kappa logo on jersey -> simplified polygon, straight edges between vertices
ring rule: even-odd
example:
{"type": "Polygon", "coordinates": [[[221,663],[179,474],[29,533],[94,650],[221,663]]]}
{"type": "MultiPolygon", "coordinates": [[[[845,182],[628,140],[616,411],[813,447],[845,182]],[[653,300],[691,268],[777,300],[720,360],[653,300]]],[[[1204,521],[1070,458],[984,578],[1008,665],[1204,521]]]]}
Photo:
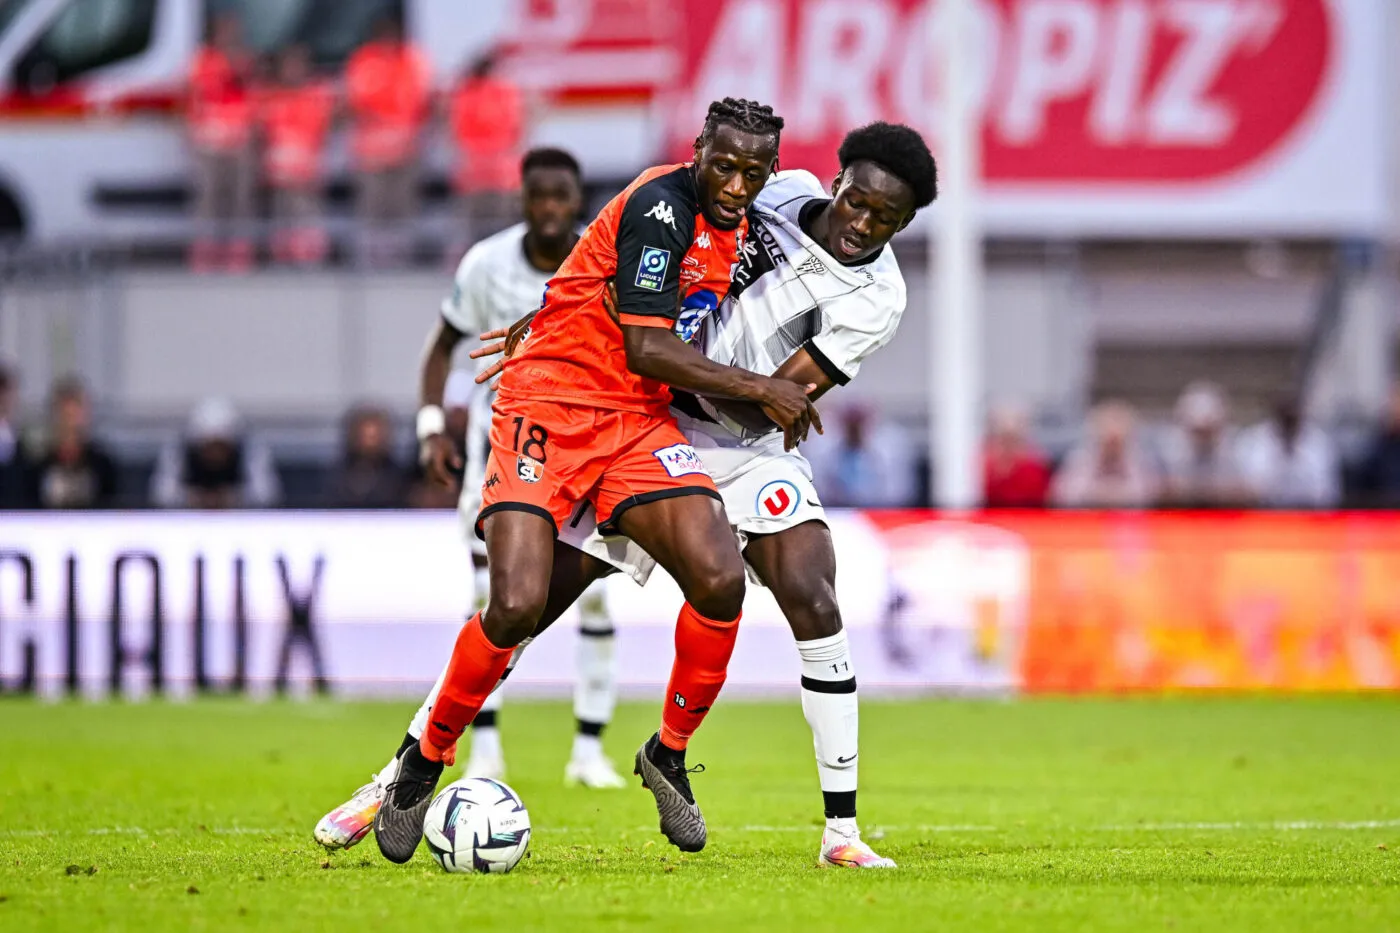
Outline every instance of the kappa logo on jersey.
{"type": "Polygon", "coordinates": [[[686,296],[682,303],[674,329],[677,336],[686,343],[692,342],[699,331],[706,317],[718,307],[718,298],[715,293],[706,289],[699,289],[686,296]]]}
{"type": "Polygon", "coordinates": [[[662,291],[665,274],[669,265],[670,251],[650,246],[646,246],[643,251],[634,284],[638,287],[657,292],[662,291]]]}
{"type": "Polygon", "coordinates": [[[673,208],[665,201],[661,200],[643,216],[656,219],[660,222],[668,225],[673,229],[677,229],[676,226],[673,208]]]}
{"type": "Polygon", "coordinates": [[[533,458],[521,455],[517,460],[517,474],[520,480],[529,484],[536,484],[543,478],[544,466],[541,462],[533,458]]]}
{"type": "Polygon", "coordinates": [[[776,480],[763,485],[756,498],[756,508],[759,514],[768,517],[777,518],[786,517],[794,514],[801,501],[801,493],[794,484],[786,480],[776,480]]]}
{"type": "Polygon", "coordinates": [[[671,477],[677,477],[693,474],[710,475],[699,455],[691,445],[682,443],[653,451],[653,455],[658,459],[671,477]]]}
{"type": "Polygon", "coordinates": [[[695,247],[703,249],[709,249],[713,246],[708,231],[702,231],[696,239],[695,242],[695,247]]]}

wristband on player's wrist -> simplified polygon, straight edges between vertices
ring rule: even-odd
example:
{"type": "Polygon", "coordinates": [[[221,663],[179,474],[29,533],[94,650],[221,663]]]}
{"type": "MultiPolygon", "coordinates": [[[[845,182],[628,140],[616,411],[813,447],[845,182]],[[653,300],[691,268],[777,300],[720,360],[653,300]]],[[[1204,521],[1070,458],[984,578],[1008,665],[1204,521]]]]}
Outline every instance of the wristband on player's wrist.
{"type": "Polygon", "coordinates": [[[416,434],[419,441],[423,442],[432,436],[446,433],[445,413],[439,405],[424,405],[418,412],[416,418],[416,434]]]}

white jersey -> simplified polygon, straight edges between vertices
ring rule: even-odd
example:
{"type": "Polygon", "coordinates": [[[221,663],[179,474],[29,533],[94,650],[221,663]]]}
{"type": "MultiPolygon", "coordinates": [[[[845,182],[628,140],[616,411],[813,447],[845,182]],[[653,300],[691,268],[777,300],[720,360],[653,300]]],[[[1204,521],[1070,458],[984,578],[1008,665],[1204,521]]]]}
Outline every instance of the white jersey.
{"type": "MultiPolygon", "coordinates": [[[[442,300],[441,313],[446,321],[459,331],[470,336],[509,326],[526,314],[539,308],[548,282],[552,275],[538,270],[527,259],[524,243],[527,226],[521,222],[476,244],[462,258],[455,273],[452,294],[442,300]]],[[[477,373],[487,368],[496,360],[489,358],[475,362],[477,373]]]]}
{"type": "MultiPolygon", "coordinates": [[[[819,209],[828,196],[814,175],[800,169],[777,173],[759,195],[751,212],[750,229],[727,298],[703,323],[696,341],[708,358],[720,363],[771,376],[796,350],[804,348],[832,381],[841,386],[855,377],[866,357],[892,340],[906,306],[906,289],[896,258],[888,246],[864,264],[846,266],[812,240],[800,227],[803,211],[819,209]]],[[[747,431],[720,416],[709,403],[699,402],[706,415],[725,426],[736,441],[751,444],[758,440],[781,443],[780,435],[747,431]]],[[[701,426],[701,419],[682,419],[683,427],[701,426]]]]}
{"type": "MultiPolygon", "coordinates": [[[[457,268],[452,293],[441,303],[441,313],[444,320],[457,330],[472,337],[491,330],[507,327],[523,316],[539,308],[551,273],[542,272],[529,263],[523,244],[527,225],[520,223],[479,242],[466,253],[457,268]]],[[[469,424],[466,442],[467,464],[463,485],[461,509],[474,519],[485,467],[491,419],[492,392],[485,386],[476,386],[471,398],[469,424]]],[[[479,373],[494,363],[497,358],[489,357],[476,362],[475,371],[479,373]]]]}

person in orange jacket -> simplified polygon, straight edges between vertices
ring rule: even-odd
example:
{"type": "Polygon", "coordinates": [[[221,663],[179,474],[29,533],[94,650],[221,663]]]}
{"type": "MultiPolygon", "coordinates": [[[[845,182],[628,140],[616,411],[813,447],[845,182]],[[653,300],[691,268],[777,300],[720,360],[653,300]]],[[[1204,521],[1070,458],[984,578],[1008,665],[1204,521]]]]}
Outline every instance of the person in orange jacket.
{"type": "Polygon", "coordinates": [[[262,132],[262,172],[272,192],[272,257],[279,262],[300,265],[318,265],[326,259],[329,242],[322,218],[322,163],[335,112],[335,97],[330,86],[314,77],[310,52],[304,45],[292,45],[278,55],[276,80],[262,92],[258,118],[262,132]]]}
{"type": "Polygon", "coordinates": [[[489,53],[473,63],[449,94],[447,119],[457,156],[453,180],[462,208],[463,222],[471,241],[479,240],[505,228],[518,213],[517,201],[520,184],[519,162],[526,130],[526,108],[523,94],[514,83],[498,74],[496,55],[489,53]]]}
{"type": "Polygon", "coordinates": [[[428,112],[432,73],[425,57],[405,41],[399,21],[387,17],[377,24],[373,38],[349,59],[346,77],[351,123],[351,147],[357,178],[357,207],[362,227],[361,256],[376,265],[405,259],[410,233],[406,228],[417,208],[419,138],[428,112]]]}
{"type": "Polygon", "coordinates": [[[187,95],[187,120],[194,168],[196,233],[188,257],[195,271],[246,271],[254,260],[253,229],[256,178],[256,160],[253,142],[253,103],[249,87],[252,61],[242,44],[241,24],[236,15],[225,13],[212,20],[208,42],[198,50],[192,62],[187,95]]]}

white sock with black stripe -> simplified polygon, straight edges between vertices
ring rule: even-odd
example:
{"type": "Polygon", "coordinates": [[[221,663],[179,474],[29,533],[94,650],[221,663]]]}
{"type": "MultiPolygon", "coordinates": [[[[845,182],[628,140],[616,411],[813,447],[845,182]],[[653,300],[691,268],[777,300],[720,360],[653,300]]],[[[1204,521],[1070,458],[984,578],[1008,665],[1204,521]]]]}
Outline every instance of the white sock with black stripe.
{"type": "MultiPolygon", "coordinates": [[[[533,636],[520,641],[512,655],[498,685],[485,700],[473,724],[474,729],[479,721],[481,730],[489,728],[494,730],[496,726],[496,717],[502,705],[502,691],[504,683],[519,661],[525,650],[533,640],[533,636]],[[489,714],[485,721],[481,721],[483,714],[489,714]]],[[[446,673],[445,666],[431,690],[415,714],[410,724],[407,735],[408,739],[419,739],[426,729],[430,712],[440,690],[446,673]]]]}
{"type": "Polygon", "coordinates": [[[613,715],[617,692],[616,679],[615,628],[606,606],[606,594],[603,581],[597,581],[587,589],[579,602],[580,622],[574,706],[577,725],[572,756],[576,762],[602,756],[601,734],[613,715]]]}
{"type": "Polygon", "coordinates": [[[855,820],[856,812],[856,795],[858,780],[858,704],[855,676],[846,633],[842,631],[830,637],[797,642],[802,668],[801,693],[804,715],[812,731],[827,823],[855,820]]]}
{"type": "Polygon", "coordinates": [[[490,574],[487,566],[482,565],[473,567],[474,611],[483,611],[488,603],[490,574]]]}

